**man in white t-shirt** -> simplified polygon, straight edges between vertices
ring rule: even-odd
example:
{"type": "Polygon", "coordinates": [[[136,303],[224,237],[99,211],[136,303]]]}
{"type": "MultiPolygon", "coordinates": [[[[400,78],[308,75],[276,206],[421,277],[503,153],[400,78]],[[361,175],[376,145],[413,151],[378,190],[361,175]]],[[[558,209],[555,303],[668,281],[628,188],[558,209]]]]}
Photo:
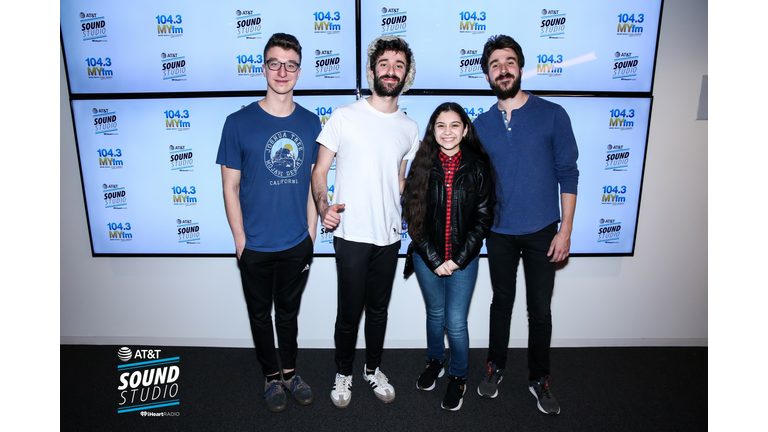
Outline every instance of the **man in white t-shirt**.
{"type": "Polygon", "coordinates": [[[402,222],[401,218],[400,195],[404,186],[407,161],[413,158],[419,146],[418,125],[398,108],[398,96],[410,87],[415,75],[415,66],[412,52],[405,41],[395,36],[381,36],[373,41],[368,48],[367,77],[373,96],[336,108],[317,139],[320,147],[312,179],[313,196],[324,227],[333,230],[338,282],[338,299],[335,335],[337,373],[331,399],[337,407],[346,407],[351,399],[353,364],[361,314],[365,310],[366,363],[363,377],[372,387],[376,396],[384,402],[391,402],[395,396],[394,388],[380,369],[387,319],[387,314],[400,246],[402,222]],[[327,203],[327,174],[335,156],[336,160],[335,187],[332,204],[327,203]]]}

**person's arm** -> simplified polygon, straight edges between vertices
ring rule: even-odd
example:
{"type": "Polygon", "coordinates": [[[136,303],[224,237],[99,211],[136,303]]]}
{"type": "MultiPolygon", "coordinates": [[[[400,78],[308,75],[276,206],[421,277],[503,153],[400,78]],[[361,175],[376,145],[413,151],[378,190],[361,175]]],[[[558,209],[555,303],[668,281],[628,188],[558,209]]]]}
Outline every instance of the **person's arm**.
{"type": "MultiPolygon", "coordinates": [[[[318,215],[316,207],[314,201],[312,193],[312,188],[310,187],[308,192],[307,213],[307,217],[308,229],[311,239],[314,244],[316,238],[317,230],[317,223],[318,215]]],[[[312,172],[314,172],[315,165],[312,165],[312,172]]]]}
{"type": "Polygon", "coordinates": [[[549,249],[547,256],[551,256],[550,262],[559,262],[564,260],[568,257],[570,248],[570,238],[572,231],[577,195],[579,173],[577,164],[578,156],[578,148],[568,114],[561,107],[555,119],[554,141],[553,145],[555,159],[556,175],[560,190],[561,210],[561,220],[559,232],[554,238],[549,249]]]}
{"type": "Polygon", "coordinates": [[[241,171],[229,168],[221,164],[223,191],[226,215],[233,235],[236,248],[236,254],[239,261],[245,247],[246,239],[243,222],[243,217],[239,197],[241,171]]]}
{"type": "Polygon", "coordinates": [[[406,179],[406,174],[408,161],[406,160],[402,160],[401,165],[401,167],[399,173],[399,190],[401,195],[402,195],[404,190],[406,179]]]}
{"type": "Polygon", "coordinates": [[[423,260],[426,265],[431,271],[435,272],[444,262],[438,255],[435,246],[430,241],[428,233],[423,233],[424,239],[420,241],[411,240],[414,246],[414,250],[423,260]]]}
{"type": "Polygon", "coordinates": [[[496,202],[495,195],[493,178],[489,166],[482,166],[481,183],[476,190],[478,198],[473,220],[466,222],[467,229],[464,243],[453,254],[454,259],[448,261],[449,267],[452,272],[458,269],[464,269],[477,257],[481,250],[483,245],[483,241],[488,235],[493,222],[493,210],[496,202]]]}
{"type": "Polygon", "coordinates": [[[570,238],[572,231],[577,195],[569,193],[561,193],[561,203],[562,211],[560,229],[552,241],[547,256],[551,256],[550,262],[559,262],[564,260],[568,257],[570,249],[570,238]]]}
{"type": "Polygon", "coordinates": [[[336,153],[321,145],[319,149],[316,163],[312,175],[312,194],[318,215],[320,216],[322,224],[325,228],[332,230],[336,228],[340,221],[340,212],[344,210],[345,204],[335,204],[329,207],[327,196],[327,176],[336,153]]]}

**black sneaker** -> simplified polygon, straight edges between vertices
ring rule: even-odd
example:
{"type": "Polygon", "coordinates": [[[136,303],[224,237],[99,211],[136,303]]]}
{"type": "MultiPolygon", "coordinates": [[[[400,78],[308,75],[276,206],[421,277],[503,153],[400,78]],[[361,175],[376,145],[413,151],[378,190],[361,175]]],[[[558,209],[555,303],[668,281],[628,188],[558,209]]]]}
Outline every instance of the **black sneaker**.
{"type": "Polygon", "coordinates": [[[436,379],[445,375],[444,363],[434,359],[430,359],[426,364],[425,369],[419,377],[417,381],[417,389],[427,391],[431,391],[435,386],[436,379]]]}
{"type": "Polygon", "coordinates": [[[541,378],[538,382],[534,381],[530,381],[529,389],[532,394],[536,397],[538,409],[545,414],[555,415],[560,413],[560,409],[559,405],[549,389],[548,384],[549,376],[541,378]]]}
{"type": "Polygon", "coordinates": [[[275,413],[285,409],[287,400],[281,380],[276,379],[271,381],[267,381],[265,384],[265,390],[264,397],[268,408],[275,413]]]}
{"type": "Polygon", "coordinates": [[[304,405],[310,404],[313,400],[313,394],[311,389],[298,375],[294,375],[290,381],[282,381],[283,386],[299,404],[304,405]]]}
{"type": "Polygon", "coordinates": [[[496,365],[491,362],[488,362],[488,372],[479,385],[477,390],[479,395],[486,398],[494,398],[498,396],[498,386],[502,379],[503,369],[499,369],[496,365]]]}
{"type": "Polygon", "coordinates": [[[466,390],[466,380],[455,376],[450,376],[446,393],[441,405],[443,409],[451,411],[457,411],[461,408],[463,401],[463,397],[466,390]]]}

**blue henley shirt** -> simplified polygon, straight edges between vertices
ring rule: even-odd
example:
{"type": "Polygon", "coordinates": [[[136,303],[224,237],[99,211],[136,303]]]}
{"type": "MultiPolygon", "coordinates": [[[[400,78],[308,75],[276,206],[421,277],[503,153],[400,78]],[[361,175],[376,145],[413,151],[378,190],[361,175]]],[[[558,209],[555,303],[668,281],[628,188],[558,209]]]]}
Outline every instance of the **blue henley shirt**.
{"type": "Polygon", "coordinates": [[[505,127],[504,115],[496,103],[484,113],[477,117],[473,124],[484,147],[489,154],[497,174],[496,189],[497,200],[494,223],[491,230],[497,233],[509,235],[523,235],[537,232],[554,222],[560,222],[560,193],[577,193],[579,171],[577,167],[578,151],[569,116],[561,106],[545,100],[526,92],[530,96],[521,108],[512,111],[509,122],[505,127]]]}

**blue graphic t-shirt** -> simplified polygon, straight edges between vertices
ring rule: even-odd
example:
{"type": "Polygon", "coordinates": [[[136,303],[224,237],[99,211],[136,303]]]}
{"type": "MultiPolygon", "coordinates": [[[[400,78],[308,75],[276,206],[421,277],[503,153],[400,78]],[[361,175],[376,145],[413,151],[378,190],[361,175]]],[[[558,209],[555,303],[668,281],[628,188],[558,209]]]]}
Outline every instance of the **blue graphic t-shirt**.
{"type": "Polygon", "coordinates": [[[285,250],[297,245],[308,236],[307,215],[307,203],[311,178],[311,167],[315,163],[318,151],[316,139],[322,129],[318,116],[297,104],[289,117],[274,117],[263,110],[258,103],[254,102],[227,117],[224,125],[216,163],[241,171],[240,200],[246,237],[246,248],[256,251],[269,252],[285,250]]]}

